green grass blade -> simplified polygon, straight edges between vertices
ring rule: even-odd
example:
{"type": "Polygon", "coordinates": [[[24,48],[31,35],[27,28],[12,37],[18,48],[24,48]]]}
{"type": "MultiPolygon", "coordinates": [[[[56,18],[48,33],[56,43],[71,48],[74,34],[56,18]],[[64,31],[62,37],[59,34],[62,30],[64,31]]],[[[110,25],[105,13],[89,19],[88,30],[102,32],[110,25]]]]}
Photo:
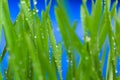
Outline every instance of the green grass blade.
{"type": "Polygon", "coordinates": [[[0,0],[0,43],[1,41],[2,29],[2,0],[0,0]]]}
{"type": "Polygon", "coordinates": [[[56,66],[60,75],[60,79],[62,80],[62,75],[61,71],[62,73],[61,68],[61,61],[62,51],[61,47],[62,48],[61,44],[58,44],[57,46],[56,42],[53,31],[52,30],[52,24],[51,26],[50,22],[51,24],[50,19],[48,19],[48,25],[49,25],[48,29],[49,33],[50,41],[53,51],[53,57],[55,58],[56,66]]]}

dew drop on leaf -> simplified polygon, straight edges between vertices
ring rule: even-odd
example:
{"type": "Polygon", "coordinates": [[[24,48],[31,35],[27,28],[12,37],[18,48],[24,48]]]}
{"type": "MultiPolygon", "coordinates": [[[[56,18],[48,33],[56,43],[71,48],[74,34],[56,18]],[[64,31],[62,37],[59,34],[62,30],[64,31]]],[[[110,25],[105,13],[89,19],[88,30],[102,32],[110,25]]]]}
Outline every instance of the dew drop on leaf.
{"type": "Polygon", "coordinates": [[[88,60],[88,57],[86,55],[85,60],[88,60]]]}
{"type": "Polygon", "coordinates": [[[60,31],[58,27],[57,28],[56,30],[59,32],[60,31]]]}
{"type": "Polygon", "coordinates": [[[37,5],[37,1],[34,1],[34,5],[37,5]]]}
{"type": "Polygon", "coordinates": [[[44,36],[42,36],[42,39],[44,39],[44,36]]]}
{"type": "Polygon", "coordinates": [[[34,15],[37,13],[33,12],[33,16],[34,15]]]}
{"type": "Polygon", "coordinates": [[[29,11],[30,11],[29,7],[28,10],[29,11]]]}
{"type": "Polygon", "coordinates": [[[37,14],[39,11],[37,8],[36,10],[37,14]]]}
{"type": "Polygon", "coordinates": [[[90,42],[91,38],[88,36],[86,36],[86,42],[90,42]]]}
{"type": "Polygon", "coordinates": [[[69,63],[69,59],[67,59],[66,62],[69,63]]]}
{"type": "Polygon", "coordinates": [[[25,1],[21,1],[21,4],[25,4],[25,1]]]}
{"type": "Polygon", "coordinates": [[[37,37],[38,36],[34,36],[35,40],[37,37]]]}
{"type": "Polygon", "coordinates": [[[114,40],[114,37],[112,35],[112,40],[114,40]]]}
{"type": "Polygon", "coordinates": [[[68,53],[71,53],[71,50],[69,48],[68,53]]]}
{"type": "Polygon", "coordinates": [[[26,18],[26,22],[28,19],[29,18],[26,18]]]}
{"type": "Polygon", "coordinates": [[[115,70],[115,73],[118,73],[118,70],[115,70]]]}
{"type": "Polygon", "coordinates": [[[58,47],[56,44],[56,49],[58,47]]]}

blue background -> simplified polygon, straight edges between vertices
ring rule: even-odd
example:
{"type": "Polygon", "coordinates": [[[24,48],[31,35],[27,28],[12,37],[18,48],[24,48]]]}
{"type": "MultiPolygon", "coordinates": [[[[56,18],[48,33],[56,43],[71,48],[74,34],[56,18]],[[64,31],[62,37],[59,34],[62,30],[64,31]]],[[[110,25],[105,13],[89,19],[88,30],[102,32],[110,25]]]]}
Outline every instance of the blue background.
{"type": "MultiPolygon", "coordinates": [[[[69,20],[71,24],[72,25],[74,21],[77,21],[78,22],[76,32],[81,41],[83,41],[83,35],[84,37],[83,30],[81,22],[80,11],[80,6],[82,3],[82,1],[80,0],[66,0],[65,7],[67,11],[66,11],[68,14],[69,20]]],[[[52,0],[52,3],[50,13],[50,17],[52,21],[53,29],[56,39],[57,43],[61,41],[62,40],[60,35],[59,30],[57,26],[58,26],[56,21],[54,12],[54,8],[57,4],[55,0],[52,0]]],[[[14,24],[14,20],[15,21],[20,10],[19,7],[20,0],[8,0],[10,13],[11,19],[14,24]]],[[[67,56],[66,51],[67,50],[63,49],[63,53],[64,53],[62,56],[62,72],[63,78],[64,80],[66,78],[67,66],[68,68],[67,63],[67,56]]],[[[41,14],[41,11],[44,10],[45,10],[45,4],[44,0],[37,0],[37,7],[39,11],[38,13],[40,17],[41,14]]],[[[4,59],[0,65],[0,70],[2,70],[2,73],[4,69],[7,69],[8,60],[7,56],[8,58],[8,51],[7,54],[6,54],[4,59]]],[[[108,44],[107,49],[106,48],[107,53],[104,66],[103,69],[103,77],[105,77],[106,69],[106,65],[108,57],[109,50],[110,48],[109,49],[109,44],[108,40],[106,40],[106,44],[108,44]]],[[[5,44],[5,42],[4,33],[2,30],[2,41],[0,43],[0,52],[1,54],[4,48],[5,44]]],[[[91,0],[88,0],[87,3],[87,5],[89,13],[91,13],[92,9],[91,8],[91,0]]],[[[117,63],[119,63],[117,66],[117,70],[120,72],[120,58],[119,60],[118,58],[117,63]]],[[[76,59],[77,64],[80,58],[78,55],[76,58],[76,59]]],[[[31,0],[31,4],[32,8],[30,9],[33,9],[33,1],[31,0]]],[[[101,58],[103,50],[102,49],[99,58],[100,56],[100,61],[101,59],[101,58]]],[[[120,0],[118,0],[119,2],[119,4],[117,5],[117,9],[120,5],[120,0]]],[[[116,0],[112,0],[111,5],[114,1],[116,0]]],[[[118,76],[118,73],[117,74],[118,76]]]]}

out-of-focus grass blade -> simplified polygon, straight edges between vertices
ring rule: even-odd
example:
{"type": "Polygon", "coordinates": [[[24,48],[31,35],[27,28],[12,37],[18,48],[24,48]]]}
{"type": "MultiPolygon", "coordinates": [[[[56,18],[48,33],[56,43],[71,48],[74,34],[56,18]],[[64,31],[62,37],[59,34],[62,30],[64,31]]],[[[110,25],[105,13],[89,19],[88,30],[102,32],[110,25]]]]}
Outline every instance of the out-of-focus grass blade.
{"type": "Polygon", "coordinates": [[[17,62],[18,64],[15,65],[19,68],[20,68],[19,71],[20,80],[21,79],[25,80],[23,79],[26,78],[26,79],[29,78],[33,78],[34,74],[33,76],[34,72],[33,73],[32,68],[30,68],[32,64],[29,53],[28,52],[28,47],[27,49],[25,41],[24,32],[25,32],[29,34],[30,34],[29,30],[30,30],[26,21],[24,15],[22,11],[21,10],[14,25],[15,34],[18,35],[16,39],[17,41],[17,45],[16,46],[18,47],[15,47],[21,50],[21,51],[18,50],[16,54],[13,55],[17,57],[17,62]],[[20,56],[18,57],[16,56],[20,56]],[[30,77],[27,77],[28,76],[30,77]]]}
{"type": "Polygon", "coordinates": [[[103,3],[105,4],[103,17],[102,20],[100,27],[100,33],[99,37],[100,35],[99,39],[100,43],[99,41],[99,48],[101,49],[102,46],[105,40],[108,33],[109,28],[111,25],[110,26],[110,21],[109,14],[110,16],[109,11],[109,9],[107,4],[109,3],[106,3],[106,1],[103,3]]]}
{"type": "Polygon", "coordinates": [[[110,16],[111,14],[111,19],[116,16],[116,12],[117,0],[116,0],[113,5],[111,12],[111,13],[110,16]]]}
{"type": "Polygon", "coordinates": [[[32,34],[33,37],[34,28],[34,24],[33,26],[34,20],[34,15],[36,14],[36,10],[32,12],[30,10],[29,6],[27,6],[27,1],[25,0],[21,0],[21,11],[22,9],[25,16],[26,21],[27,20],[30,30],[30,31],[32,34]]]}
{"type": "Polygon", "coordinates": [[[75,32],[77,25],[77,23],[79,22],[75,21],[73,25],[73,29],[75,32]]]}
{"type": "MultiPolygon", "coordinates": [[[[88,70],[92,73],[91,74],[94,74],[97,80],[98,78],[100,79],[103,77],[101,76],[102,74],[100,70],[101,68],[99,63],[98,54],[99,53],[98,48],[99,50],[98,45],[99,44],[98,40],[99,36],[98,38],[98,31],[100,23],[100,20],[102,16],[102,0],[97,0],[95,4],[92,2],[92,14],[88,14],[88,11],[86,7],[86,2],[83,1],[83,3],[81,7],[81,13],[82,21],[84,29],[84,32],[86,44],[85,43],[86,47],[86,48],[88,52],[90,55],[86,55],[86,57],[90,58],[88,63],[90,64],[90,63],[94,62],[93,65],[92,63],[90,68],[94,69],[93,68],[97,71],[96,72],[91,70],[88,70]],[[87,41],[88,37],[90,38],[89,41],[88,43],[88,39],[87,41]],[[97,48],[97,49],[95,48],[96,46],[97,48]],[[96,66],[97,64],[97,68],[96,66]]],[[[86,67],[85,66],[87,67],[84,63],[80,64],[83,65],[81,64],[85,65],[82,67],[86,67]]],[[[83,79],[85,79],[84,76],[83,79]]],[[[104,39],[103,42],[105,41],[104,39]]],[[[88,75],[91,76],[90,74],[88,75]]],[[[82,68],[81,69],[82,71],[82,68]]]]}
{"type": "Polygon", "coordinates": [[[70,25],[68,21],[67,16],[62,8],[59,7],[58,9],[58,6],[55,10],[56,15],[60,30],[61,34],[62,34],[63,40],[67,50],[71,50],[70,47],[74,46],[78,51],[78,52],[82,54],[84,50],[84,46],[82,44],[74,31],[70,25]],[[61,16],[64,16],[64,20],[63,21],[61,16]]]}
{"type": "MultiPolygon", "coordinates": [[[[7,0],[4,0],[3,3],[3,9],[2,7],[3,15],[3,25],[5,33],[6,40],[7,46],[8,49],[9,47],[8,51],[10,52],[10,57],[9,62],[10,60],[9,64],[12,65],[14,65],[9,69],[13,69],[14,73],[13,79],[14,78],[15,79],[19,79],[18,72],[17,73],[17,68],[15,67],[16,61],[15,62],[13,57],[16,52],[17,54],[17,50],[15,44],[16,46],[16,40],[15,42],[16,36],[14,33],[14,31],[12,23],[10,19],[9,9],[8,8],[8,4],[7,0]]],[[[10,73],[12,72],[7,72],[10,73]]]]}
{"type": "Polygon", "coordinates": [[[66,30],[66,26],[63,26],[63,22],[61,22],[61,18],[60,17],[62,16],[60,15],[60,8],[57,8],[55,9],[56,17],[58,19],[58,23],[60,27],[59,27],[60,28],[60,31],[62,35],[62,37],[64,41],[64,43],[67,49],[67,50],[70,44],[70,38],[68,37],[68,34],[66,30]],[[63,27],[62,27],[63,26],[63,27]]]}
{"type": "Polygon", "coordinates": [[[67,79],[70,79],[75,78],[76,74],[76,71],[78,70],[75,69],[74,56],[73,57],[74,53],[74,50],[77,50],[80,54],[82,57],[83,58],[84,57],[85,58],[86,53],[85,46],[83,46],[83,45],[80,41],[78,37],[75,33],[71,26],[70,25],[69,21],[68,20],[67,16],[64,10],[63,6],[61,6],[59,1],[58,0],[59,7],[57,7],[55,8],[55,12],[58,23],[60,29],[61,35],[62,35],[65,46],[68,52],[68,56],[70,60],[71,62],[72,60],[72,64],[70,61],[69,66],[69,67],[67,75],[67,79]],[[63,21],[62,16],[64,16],[64,20],[63,21]]]}
{"type": "MultiPolygon", "coordinates": [[[[110,52],[108,58],[107,70],[106,75],[106,79],[112,78],[111,77],[111,75],[113,75],[113,79],[116,80],[116,59],[115,50],[115,46],[114,33],[112,32],[111,19],[112,16],[110,15],[114,12],[115,14],[115,9],[114,11],[110,13],[110,0],[104,0],[106,1],[105,5],[105,9],[107,13],[106,15],[108,16],[106,17],[107,23],[106,21],[107,25],[105,26],[108,26],[108,31],[110,46],[110,52]]],[[[113,15],[114,15],[114,14],[113,13],[113,15]]]]}
{"type": "Polygon", "coordinates": [[[0,73],[0,80],[2,80],[2,73],[0,73]]]}
{"type": "Polygon", "coordinates": [[[52,47],[53,53],[53,57],[55,58],[56,66],[58,69],[58,71],[60,75],[60,79],[62,80],[62,74],[61,71],[62,73],[61,68],[61,59],[62,51],[61,46],[62,48],[61,44],[56,45],[56,42],[53,31],[52,30],[52,25],[49,23],[51,23],[49,18],[48,21],[47,21],[49,26],[48,29],[49,33],[50,41],[52,47]]]}
{"type": "MultiPolygon", "coordinates": [[[[99,42],[97,41],[98,39],[98,37],[97,37],[100,23],[102,15],[102,0],[96,0],[96,2],[94,8],[92,8],[92,13],[90,21],[92,22],[89,22],[93,25],[89,25],[90,27],[90,32],[91,30],[90,34],[91,38],[91,42],[90,46],[92,49],[92,51],[97,51],[95,50],[95,46],[99,47],[97,46],[99,42]]],[[[98,54],[99,53],[95,54],[98,55],[98,54]]]]}
{"type": "Polygon", "coordinates": [[[35,51],[34,47],[32,46],[34,46],[31,41],[29,37],[29,35],[25,34],[26,36],[25,35],[27,45],[31,58],[33,62],[33,67],[35,72],[36,78],[36,79],[41,80],[43,80],[42,71],[41,73],[41,68],[38,58],[35,54],[36,54],[35,51]]]}
{"type": "MultiPolygon", "coordinates": [[[[101,26],[100,24],[100,29],[99,42],[100,40],[99,44],[99,48],[101,48],[106,38],[108,32],[108,28],[110,27],[107,26],[108,22],[108,18],[106,12],[103,16],[101,26]]],[[[110,22],[109,21],[109,23],[110,23],[110,22]]]]}
{"type": "Polygon", "coordinates": [[[84,28],[84,33],[86,37],[88,30],[90,30],[89,25],[90,27],[90,17],[87,10],[86,5],[87,4],[84,4],[82,5],[80,11],[81,9],[81,14],[82,24],[84,28]]]}
{"type": "Polygon", "coordinates": [[[10,19],[9,11],[7,3],[7,1],[5,0],[3,2],[3,22],[4,26],[3,24],[5,33],[7,44],[11,47],[9,48],[13,48],[13,43],[15,43],[15,37],[12,35],[14,35],[13,32],[15,32],[11,29],[13,29],[13,27],[12,23],[10,19]]]}
{"type": "Polygon", "coordinates": [[[109,70],[110,72],[109,76],[111,76],[111,72],[112,72],[113,80],[118,80],[116,79],[116,53],[115,53],[115,39],[114,39],[114,35],[113,36],[112,27],[110,26],[109,30],[110,54],[109,55],[110,60],[108,60],[108,66],[111,66],[107,68],[111,70],[109,70]],[[109,65],[109,64],[111,64],[109,65]],[[112,71],[111,71],[112,70],[112,71]]]}
{"type": "Polygon", "coordinates": [[[1,39],[2,29],[2,0],[0,0],[0,41],[1,43],[1,39]]]}
{"type": "MultiPolygon", "coordinates": [[[[119,41],[120,40],[120,21],[118,19],[115,18],[115,37],[117,38],[115,40],[116,40],[116,51],[117,51],[117,53],[120,53],[120,41],[119,41]]],[[[120,55],[118,54],[118,55],[120,55]]],[[[116,16],[117,17],[117,16],[116,16]]]]}
{"type": "MultiPolygon", "coordinates": [[[[72,60],[71,55],[73,55],[73,54],[71,54],[71,51],[72,50],[71,47],[72,45],[71,45],[71,39],[70,39],[69,33],[68,33],[69,31],[67,30],[67,27],[71,27],[68,25],[68,22],[66,23],[66,20],[65,20],[64,21],[62,20],[62,16],[66,17],[66,15],[64,15],[63,10],[60,7],[59,8],[57,7],[57,8],[55,8],[56,17],[59,25],[60,30],[64,43],[68,53],[69,60],[72,60]],[[70,51],[68,51],[69,49],[70,51]],[[60,13],[62,13],[60,14],[60,13]],[[66,24],[67,24],[67,25],[66,24]]],[[[70,74],[73,74],[73,73],[70,73],[70,74]]],[[[72,76],[70,76],[72,78],[72,76]]],[[[68,73],[69,74],[69,72],[68,73]]],[[[66,18],[65,18],[66,19],[66,18]]]]}

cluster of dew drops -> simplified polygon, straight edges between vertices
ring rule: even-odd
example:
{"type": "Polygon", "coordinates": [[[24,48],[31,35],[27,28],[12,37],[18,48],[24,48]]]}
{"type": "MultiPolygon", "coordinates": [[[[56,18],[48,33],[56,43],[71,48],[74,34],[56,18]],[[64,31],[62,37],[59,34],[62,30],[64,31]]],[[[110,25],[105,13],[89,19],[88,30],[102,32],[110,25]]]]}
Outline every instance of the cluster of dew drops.
{"type": "MultiPolygon", "coordinates": [[[[38,9],[34,9],[36,10],[33,12],[34,15],[40,11],[38,9]]],[[[33,2],[35,7],[37,4],[37,2],[38,1],[34,0],[35,1],[33,2]]],[[[21,1],[21,4],[25,4],[26,2],[25,1],[21,1]]],[[[30,9],[27,10],[30,11],[30,9]]]]}

